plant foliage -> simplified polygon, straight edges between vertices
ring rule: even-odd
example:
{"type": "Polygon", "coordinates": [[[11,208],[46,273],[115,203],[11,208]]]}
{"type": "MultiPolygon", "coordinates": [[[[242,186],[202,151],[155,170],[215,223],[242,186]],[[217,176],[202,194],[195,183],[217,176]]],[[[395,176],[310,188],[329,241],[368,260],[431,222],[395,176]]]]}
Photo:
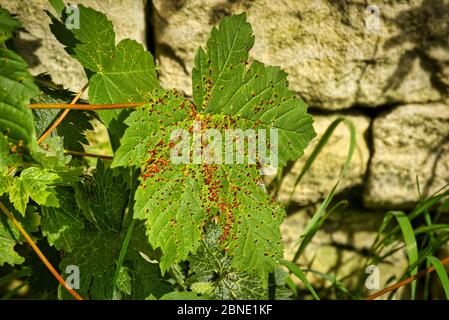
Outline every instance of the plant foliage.
{"type": "MultiPolygon", "coordinates": [[[[260,163],[217,164],[202,162],[177,163],[170,158],[174,143],[172,133],[179,128],[191,132],[199,122],[201,133],[211,128],[223,132],[228,129],[279,130],[278,160],[280,166],[299,158],[315,134],[307,106],[288,89],[287,74],[277,67],[266,66],[248,56],[255,40],[245,14],[224,18],[218,27],[213,29],[205,48],[198,50],[193,71],[193,100],[186,99],[175,89],[160,88],[153,56],[134,40],[126,39],[116,42],[113,26],[104,14],[79,4],[80,29],[69,29],[65,23],[66,15],[62,1],[53,0],[53,10],[46,11],[51,19],[50,29],[68,53],[84,67],[89,87],[89,102],[95,104],[143,102],[137,110],[73,111],[42,144],[37,145],[36,137],[46,131],[61,113],[52,110],[30,111],[27,106],[31,99],[35,103],[68,103],[74,95],[43,75],[33,78],[21,58],[3,44],[21,24],[1,8],[0,125],[1,132],[0,190],[3,204],[33,232],[38,239],[44,238],[52,249],[64,253],[59,262],[60,271],[76,265],[81,272],[79,295],[89,299],[168,298],[179,293],[226,299],[288,298],[290,294],[285,285],[286,274],[278,267],[283,251],[279,226],[285,218],[285,211],[261,186],[260,163]],[[84,163],[65,154],[65,150],[83,151],[88,141],[83,133],[92,128],[90,121],[97,116],[107,127],[115,157],[112,163],[98,162],[94,170],[85,167],[84,163]]],[[[0,264],[20,264],[25,260],[15,250],[15,245],[24,241],[3,215],[0,226],[0,264]]],[[[212,140],[202,139],[199,144],[203,150],[210,147],[212,140]]],[[[60,286],[59,298],[70,298],[68,292],[60,286]]]]}

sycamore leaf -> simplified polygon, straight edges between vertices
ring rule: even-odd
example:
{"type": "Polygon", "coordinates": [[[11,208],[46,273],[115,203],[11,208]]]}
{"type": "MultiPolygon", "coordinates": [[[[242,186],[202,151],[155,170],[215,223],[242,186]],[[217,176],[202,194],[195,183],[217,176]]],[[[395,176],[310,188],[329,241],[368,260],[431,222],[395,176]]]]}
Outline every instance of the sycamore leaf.
{"type": "Polygon", "coordinates": [[[140,185],[135,196],[134,216],[138,219],[146,220],[148,238],[153,247],[162,249],[161,268],[165,272],[171,265],[186,259],[190,253],[195,252],[203,235],[202,226],[218,216],[221,229],[223,233],[221,244],[223,250],[228,250],[230,255],[234,256],[235,267],[260,275],[263,279],[274,267],[276,259],[282,256],[279,227],[285,214],[259,186],[259,171],[255,165],[215,165],[175,164],[171,162],[170,156],[172,145],[169,134],[175,129],[184,128],[186,132],[191,131],[198,116],[202,119],[203,129],[213,128],[224,129],[234,119],[220,116],[199,116],[190,102],[186,101],[175,91],[157,91],[147,105],[137,110],[126,120],[128,126],[112,166],[126,165],[141,166],[140,185]]]}
{"type": "Polygon", "coordinates": [[[0,267],[7,263],[11,265],[20,264],[25,260],[14,250],[14,248],[18,241],[20,234],[12,223],[8,219],[3,213],[0,216],[0,267]]]}
{"type": "Polygon", "coordinates": [[[189,257],[189,272],[187,282],[192,290],[201,294],[206,294],[216,299],[222,299],[226,300],[233,299],[245,300],[256,299],[268,299],[268,289],[262,287],[262,282],[258,277],[246,272],[238,272],[232,265],[232,259],[222,251],[220,242],[221,232],[217,226],[210,224],[207,228],[204,238],[201,242],[201,246],[196,254],[189,257]]]}
{"type": "MultiPolygon", "coordinates": [[[[84,151],[84,144],[89,144],[85,132],[94,129],[90,121],[95,117],[95,113],[87,110],[71,110],[66,116],[62,122],[52,133],[53,136],[58,135],[63,137],[64,148],[73,151],[84,151]]],[[[68,103],[74,98],[74,93],[67,90],[61,86],[54,83],[48,74],[41,74],[35,77],[35,82],[38,84],[41,91],[39,95],[32,98],[30,103],[68,103]]],[[[33,113],[37,136],[41,136],[48,128],[60,115],[64,111],[51,109],[34,109],[33,113]]]]}
{"type": "MultiPolygon", "coordinates": [[[[88,72],[87,73],[90,78],[89,85],[89,98],[91,103],[121,103],[135,101],[145,101],[152,90],[159,87],[153,58],[150,52],[145,51],[142,45],[133,40],[127,39],[122,40],[116,47],[115,42],[115,35],[112,24],[104,14],[83,6],[79,4],[80,22],[80,28],[68,30],[61,20],[48,13],[52,20],[52,31],[61,43],[65,44],[67,52],[79,61],[88,72]]],[[[113,150],[118,149],[118,142],[125,129],[122,121],[130,114],[129,110],[104,110],[97,113],[109,129],[113,150]]]]}
{"type": "Polygon", "coordinates": [[[60,177],[56,174],[44,169],[43,170],[36,167],[33,167],[23,170],[20,176],[15,178],[13,184],[10,188],[9,193],[9,197],[15,208],[24,216],[30,198],[38,204],[53,207],[59,207],[59,202],[55,192],[51,185],[61,182],[60,177]]]}
{"type": "Polygon", "coordinates": [[[102,161],[98,161],[96,170],[91,179],[86,179],[77,185],[75,189],[77,202],[87,220],[88,220],[95,226],[116,231],[121,230],[123,217],[126,208],[128,204],[129,194],[129,190],[126,183],[123,179],[121,175],[119,175],[117,170],[107,169],[102,161]]]}
{"type": "Polygon", "coordinates": [[[23,59],[13,52],[7,49],[4,45],[4,41],[11,37],[13,31],[20,27],[20,22],[14,18],[4,9],[0,7],[0,116],[0,165],[9,165],[18,163],[22,155],[26,150],[26,146],[34,140],[34,129],[32,112],[27,107],[31,97],[37,94],[38,90],[32,78],[27,69],[27,65],[23,59]]]}
{"type": "Polygon", "coordinates": [[[295,160],[299,158],[311,140],[316,135],[313,129],[311,116],[307,114],[307,106],[302,100],[295,98],[293,93],[288,90],[287,74],[278,67],[267,67],[255,60],[251,65],[248,61],[248,52],[254,44],[251,25],[247,23],[245,14],[224,18],[217,29],[213,29],[207,44],[207,52],[200,48],[196,57],[193,72],[193,84],[194,100],[198,108],[203,109],[209,113],[236,116],[240,119],[240,129],[245,130],[251,128],[277,129],[279,140],[278,160],[281,167],[289,160],[295,160]]]}
{"type": "MultiPolygon", "coordinates": [[[[76,239],[70,242],[74,250],[65,254],[61,264],[62,271],[69,265],[77,265],[80,269],[80,288],[79,292],[82,296],[92,299],[109,299],[118,298],[113,281],[120,252],[129,225],[125,223],[122,229],[123,216],[129,195],[126,189],[126,183],[118,176],[114,176],[114,170],[108,169],[99,161],[97,165],[97,172],[91,177],[92,181],[88,182],[90,187],[84,186],[76,191],[85,194],[79,199],[85,199],[87,203],[83,210],[89,209],[89,218],[85,214],[75,218],[81,220],[84,226],[76,239]]],[[[144,227],[141,223],[135,225],[131,235],[127,250],[119,276],[120,299],[142,299],[153,293],[158,297],[172,290],[171,285],[162,278],[158,265],[149,263],[139,254],[154,258],[154,253],[146,240],[144,227]]],[[[64,290],[59,290],[59,296],[63,299],[71,299],[70,295],[64,290]]],[[[68,228],[73,228],[77,224],[68,223],[68,228]]],[[[47,228],[47,223],[44,216],[43,227],[47,228]]],[[[66,209],[63,202],[60,207],[66,209]]],[[[55,219],[56,215],[49,218],[55,219]]]]}
{"type": "Polygon", "coordinates": [[[57,196],[60,204],[59,208],[49,207],[42,206],[42,226],[41,226],[43,235],[47,237],[49,244],[56,247],[59,250],[63,250],[70,253],[73,250],[83,231],[84,225],[80,211],[73,196],[73,189],[66,187],[58,187],[56,190],[57,196]]]}
{"type": "Polygon", "coordinates": [[[14,180],[12,176],[4,174],[4,169],[3,171],[0,167],[0,196],[1,196],[6,193],[8,193],[10,189],[13,184],[14,180]]]}
{"type": "MultiPolygon", "coordinates": [[[[15,246],[24,242],[23,238],[18,230],[3,212],[0,216],[0,267],[7,263],[11,265],[20,264],[24,262],[24,258],[15,251],[15,246]]],[[[9,209],[22,226],[27,232],[35,232],[40,224],[40,220],[34,208],[28,209],[24,217],[17,213],[7,199],[8,198],[0,198],[1,202],[9,209]]]]}
{"type": "Polygon", "coordinates": [[[66,155],[64,149],[62,140],[59,136],[56,136],[45,139],[38,147],[37,145],[33,146],[31,155],[41,168],[48,170],[58,175],[62,179],[61,183],[68,183],[78,181],[84,169],[81,167],[72,166],[71,162],[72,158],[70,155],[66,155]]]}
{"type": "MultiPolygon", "coordinates": [[[[254,42],[251,26],[247,22],[244,14],[223,19],[218,29],[213,29],[205,50],[199,49],[195,62],[196,66],[193,72],[194,96],[196,107],[173,91],[155,91],[147,104],[139,108],[124,121],[128,125],[112,166],[133,166],[141,169],[140,184],[135,196],[134,217],[145,221],[149,241],[154,248],[160,247],[163,253],[160,264],[163,273],[172,265],[184,260],[191,254],[196,252],[204,236],[204,225],[214,221],[218,224],[220,231],[220,249],[232,259],[232,266],[237,271],[259,276],[263,286],[267,286],[269,273],[273,271],[278,260],[283,254],[279,227],[285,216],[284,210],[277,205],[260,185],[259,171],[256,162],[244,164],[216,162],[212,164],[196,158],[198,151],[194,150],[195,139],[191,134],[197,130],[202,134],[213,128],[220,138],[200,138],[200,153],[210,149],[215,142],[221,143],[228,129],[271,131],[277,129],[279,140],[277,154],[281,167],[289,160],[295,160],[302,155],[304,149],[315,135],[306,105],[288,90],[286,73],[275,67],[266,67],[260,62],[248,63],[248,53],[254,42]],[[187,147],[188,162],[174,162],[172,155],[173,149],[183,145],[175,150],[184,152],[187,147]],[[172,136],[175,131],[185,130],[187,137],[180,145],[172,136]]],[[[213,154],[222,160],[223,149],[213,154]]],[[[244,149],[245,157],[250,152],[244,149]]]]}
{"type": "Polygon", "coordinates": [[[0,146],[1,150],[0,155],[0,164],[10,165],[13,161],[7,159],[10,154],[15,154],[22,153],[25,147],[34,140],[34,128],[32,112],[27,107],[31,97],[38,93],[38,89],[34,84],[31,76],[27,70],[27,65],[18,55],[13,52],[2,47],[0,47],[0,77],[0,146]]]}

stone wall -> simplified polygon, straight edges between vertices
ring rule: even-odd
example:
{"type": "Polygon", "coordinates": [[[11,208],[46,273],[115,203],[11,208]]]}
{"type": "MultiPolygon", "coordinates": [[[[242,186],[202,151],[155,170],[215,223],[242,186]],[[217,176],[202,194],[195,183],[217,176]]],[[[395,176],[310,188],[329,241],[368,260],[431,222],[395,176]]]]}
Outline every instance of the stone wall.
{"type": "MultiPolygon", "coordinates": [[[[154,53],[159,67],[159,74],[163,86],[180,88],[187,96],[191,95],[191,70],[196,49],[205,43],[210,29],[225,16],[246,11],[257,40],[250,55],[266,64],[279,65],[288,72],[291,89],[309,105],[314,117],[316,131],[321,135],[333,119],[343,116],[352,120],[357,128],[357,149],[348,176],[339,188],[353,201],[354,208],[335,218],[343,226],[358,221],[355,225],[359,230],[342,228],[339,234],[345,249],[340,249],[325,231],[320,232],[314,241],[315,248],[305,254],[304,263],[316,253],[320,258],[315,263],[328,264],[321,269],[331,268],[332,262],[322,262],[324,258],[337,261],[337,255],[331,252],[346,252],[348,244],[354,248],[353,253],[362,250],[372,238],[385,210],[393,208],[411,208],[418,199],[416,180],[417,176],[424,196],[431,194],[449,182],[449,2],[445,0],[378,0],[375,7],[368,8],[364,0],[343,1],[323,0],[154,0],[147,3],[140,0],[83,0],[78,2],[105,11],[114,23],[118,39],[130,37],[147,44],[154,53]],[[370,10],[380,10],[379,20],[370,10]]],[[[77,91],[85,81],[83,72],[78,64],[70,59],[48,30],[49,20],[41,9],[47,8],[46,0],[0,0],[0,4],[20,16],[28,33],[22,32],[16,40],[17,45],[35,73],[49,71],[55,80],[77,91]]],[[[304,158],[294,165],[282,184],[279,200],[286,202],[293,190],[292,200],[302,209],[289,217],[284,229],[287,244],[291,244],[292,234],[299,235],[309,217],[306,211],[321,201],[329,191],[338,176],[349,146],[349,134],[345,126],[341,126],[310,171],[295,190],[293,184],[304,162],[304,158]]],[[[390,273],[395,275],[406,266],[404,253],[400,253],[390,273]]],[[[352,254],[345,254],[349,263],[355,262],[352,254]]],[[[306,152],[306,156],[311,153],[311,146],[306,152]]]]}

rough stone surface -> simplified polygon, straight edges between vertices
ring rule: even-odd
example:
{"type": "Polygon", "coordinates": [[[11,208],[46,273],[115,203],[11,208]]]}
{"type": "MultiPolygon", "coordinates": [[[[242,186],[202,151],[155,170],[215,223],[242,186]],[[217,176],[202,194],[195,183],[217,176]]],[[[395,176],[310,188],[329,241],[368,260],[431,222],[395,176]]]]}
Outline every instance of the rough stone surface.
{"type": "MultiPolygon", "coordinates": [[[[26,60],[30,67],[30,71],[34,74],[46,72],[50,73],[55,82],[61,84],[74,91],[79,91],[86,81],[83,69],[80,64],[66,53],[62,45],[58,42],[49,29],[50,20],[43,9],[51,10],[48,0],[0,0],[0,5],[11,12],[17,14],[27,32],[21,32],[15,39],[15,45],[19,54],[26,60]]],[[[75,2],[104,12],[113,23],[115,28],[117,41],[126,38],[132,38],[145,45],[145,34],[146,30],[144,1],[106,0],[82,0],[75,2]]]]}
{"type": "MultiPolygon", "coordinates": [[[[375,239],[377,231],[382,223],[383,216],[381,212],[350,209],[330,216],[319,230],[297,262],[302,267],[335,276],[340,281],[349,288],[353,288],[357,285],[358,277],[365,274],[364,267],[368,259],[368,251],[371,247],[375,239]]],[[[296,242],[304,230],[315,208],[311,206],[301,210],[289,216],[281,227],[285,249],[285,258],[292,260],[297,249],[296,242]]],[[[402,249],[395,253],[377,265],[380,272],[380,288],[384,288],[391,276],[399,278],[408,267],[407,256],[402,249]]],[[[308,278],[315,287],[329,287],[330,282],[315,274],[309,273],[308,278]]],[[[397,295],[401,294],[400,290],[397,295]]]]}
{"type": "Polygon", "coordinates": [[[310,155],[321,137],[331,123],[340,116],[342,116],[353,122],[357,130],[357,149],[354,153],[352,161],[347,175],[340,185],[340,190],[357,186],[362,184],[364,179],[367,166],[370,155],[366,139],[367,132],[370,124],[370,119],[362,115],[340,115],[314,116],[314,127],[318,135],[306,150],[304,156],[294,164],[291,170],[285,177],[281,185],[278,199],[283,203],[287,203],[291,197],[291,201],[303,206],[320,201],[328,194],[336,182],[340,174],[342,168],[347,158],[350,142],[350,133],[347,127],[344,123],[340,123],[309,171],[305,175],[292,193],[293,188],[302,169],[306,160],[310,155]]]}
{"type": "Polygon", "coordinates": [[[341,109],[356,105],[376,106],[393,103],[409,103],[447,100],[449,80],[449,5],[448,1],[410,0],[397,1],[383,0],[376,2],[380,12],[379,29],[367,7],[366,1],[336,1],[326,0],[308,1],[286,0],[281,1],[263,0],[237,0],[233,1],[215,0],[154,0],[154,25],[157,57],[159,61],[162,84],[167,87],[178,87],[189,95],[191,91],[190,74],[196,49],[205,43],[212,25],[216,25],[222,17],[234,13],[247,12],[249,22],[253,25],[256,41],[252,56],[268,64],[281,66],[288,72],[291,88],[311,106],[328,109],[341,109]]]}
{"type": "Polygon", "coordinates": [[[429,104],[419,105],[415,104],[397,107],[393,110],[378,117],[373,123],[374,152],[371,162],[369,177],[364,199],[366,206],[380,208],[412,207],[419,199],[417,190],[416,177],[419,179],[421,191],[424,197],[429,196],[449,182],[449,106],[442,104],[429,104]]]}

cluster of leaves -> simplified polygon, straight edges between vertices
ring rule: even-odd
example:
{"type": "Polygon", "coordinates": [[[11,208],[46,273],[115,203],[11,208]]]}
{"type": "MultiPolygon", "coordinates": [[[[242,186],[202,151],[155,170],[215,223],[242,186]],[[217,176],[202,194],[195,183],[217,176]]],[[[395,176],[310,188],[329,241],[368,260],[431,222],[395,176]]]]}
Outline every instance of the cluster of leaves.
{"type": "MultiPolygon", "coordinates": [[[[177,91],[160,88],[153,57],[141,44],[129,39],[121,40],[117,45],[112,24],[103,14],[79,4],[80,29],[68,29],[64,22],[66,18],[62,0],[52,0],[53,11],[46,11],[52,22],[50,29],[68,53],[84,67],[89,83],[89,102],[95,104],[142,102],[138,110],[72,111],[55,132],[39,146],[35,138],[48,128],[59,115],[56,111],[31,111],[26,107],[30,101],[44,103],[70,101],[72,94],[55,85],[46,75],[33,78],[21,58],[6,48],[4,43],[21,24],[1,8],[0,45],[0,188],[1,200],[35,238],[46,240],[53,250],[63,252],[59,267],[62,271],[69,265],[80,267],[81,283],[79,292],[83,297],[97,299],[181,297],[171,291],[179,291],[187,297],[197,296],[228,299],[259,298],[287,298],[289,294],[284,282],[286,276],[277,265],[283,256],[280,229],[286,211],[260,187],[260,174],[257,164],[176,164],[170,160],[170,151],[173,145],[169,134],[179,127],[191,131],[197,121],[201,121],[202,129],[277,129],[279,133],[279,166],[298,158],[315,134],[306,105],[288,90],[287,74],[279,68],[267,66],[248,57],[254,42],[253,31],[244,14],[224,18],[218,28],[213,28],[205,49],[198,50],[193,71],[193,101],[186,99],[177,91]],[[89,120],[99,118],[107,128],[115,157],[111,164],[99,161],[94,171],[87,169],[81,159],[73,159],[65,154],[66,149],[81,151],[87,142],[84,132],[92,128],[89,120]]],[[[25,260],[15,250],[15,245],[24,241],[3,214],[0,219],[0,264],[21,264],[25,260]]],[[[66,291],[60,287],[59,298],[71,298],[66,291]]],[[[213,142],[201,141],[203,149],[213,142]]]]}

